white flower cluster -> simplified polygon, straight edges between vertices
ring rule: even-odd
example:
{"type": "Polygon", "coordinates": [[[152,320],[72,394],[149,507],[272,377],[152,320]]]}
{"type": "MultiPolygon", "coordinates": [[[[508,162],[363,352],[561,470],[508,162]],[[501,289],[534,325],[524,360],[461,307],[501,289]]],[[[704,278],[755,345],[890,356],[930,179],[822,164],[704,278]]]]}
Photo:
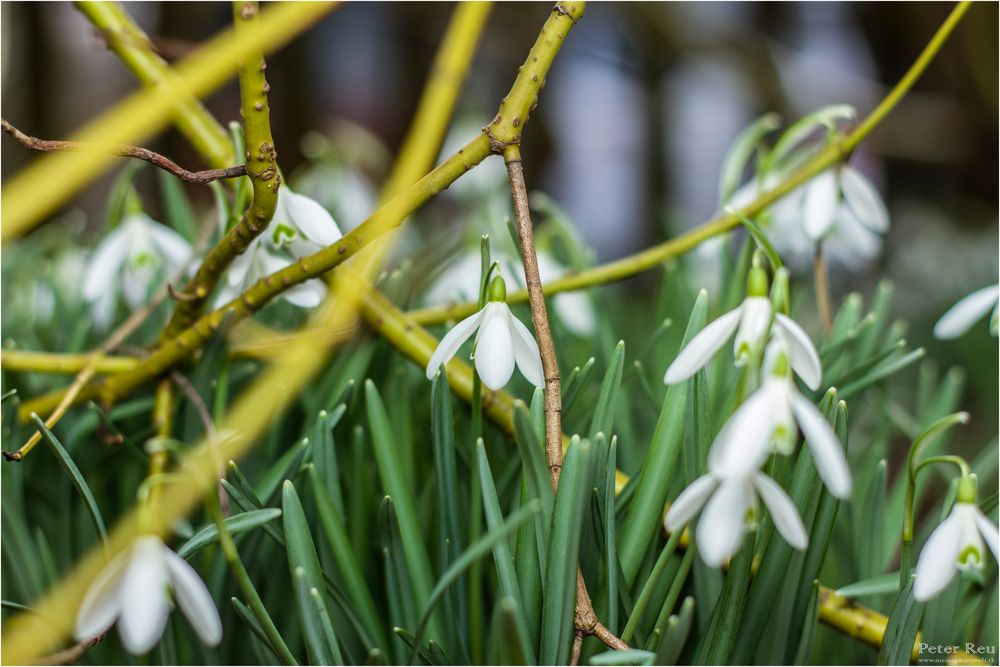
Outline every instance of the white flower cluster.
{"type": "Polygon", "coordinates": [[[817,353],[807,334],[792,319],[774,311],[766,293],[766,277],[758,266],[751,269],[748,296],[740,306],[710,323],[680,352],[665,374],[666,384],[684,381],[703,367],[735,333],[734,353],[737,365],[751,364],[763,348],[762,385],[736,409],[718,434],[709,452],[708,473],[691,483],[672,504],[664,520],[669,531],[681,530],[704,506],[695,539],[703,561],[714,568],[722,565],[739,548],[749,517],[753,518],[758,494],[768,508],[778,532],[793,548],[804,549],[808,543],[807,533],[795,505],[779,485],[759,469],[771,454],[792,455],[801,428],[809,445],[819,474],[835,498],[849,497],[852,481],[842,446],[828,422],[810,400],[799,394],[792,377],[794,371],[813,391],[820,386],[822,371],[817,353]]]}

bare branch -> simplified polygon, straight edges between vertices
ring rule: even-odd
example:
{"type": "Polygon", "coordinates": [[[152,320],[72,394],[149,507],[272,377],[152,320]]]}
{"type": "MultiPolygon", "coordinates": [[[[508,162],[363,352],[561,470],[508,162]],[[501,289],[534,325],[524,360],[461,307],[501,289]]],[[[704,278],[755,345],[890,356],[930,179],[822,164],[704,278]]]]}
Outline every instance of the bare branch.
{"type": "Polygon", "coordinates": [[[5,132],[28,149],[45,152],[64,151],[88,151],[101,152],[143,160],[187,182],[199,184],[207,184],[218,180],[234,178],[246,175],[246,166],[240,165],[219,169],[214,169],[192,172],[181,167],[169,159],[153,151],[140,147],[125,145],[104,145],[73,141],[45,140],[30,136],[20,131],[5,119],[0,119],[0,124],[5,132]]]}

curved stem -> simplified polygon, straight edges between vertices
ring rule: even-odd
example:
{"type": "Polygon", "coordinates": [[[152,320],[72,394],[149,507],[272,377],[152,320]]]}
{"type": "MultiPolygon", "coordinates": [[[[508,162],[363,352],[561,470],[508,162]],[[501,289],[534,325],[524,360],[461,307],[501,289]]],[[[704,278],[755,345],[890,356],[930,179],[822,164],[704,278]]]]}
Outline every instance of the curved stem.
{"type": "MultiPolygon", "coordinates": [[[[252,202],[241,218],[207,254],[195,275],[183,290],[185,297],[179,301],[172,317],[160,336],[161,341],[168,340],[189,326],[199,315],[222,275],[238,256],[246,252],[252,243],[267,227],[276,211],[281,180],[277,163],[277,154],[270,126],[270,112],[267,94],[270,88],[265,76],[266,64],[262,52],[257,51],[246,58],[239,70],[241,111],[244,127],[246,172],[254,189],[252,202]]],[[[257,1],[237,0],[233,4],[235,32],[238,37],[258,28],[260,21],[260,9],[257,1]]]]}
{"type": "MultiPolygon", "coordinates": [[[[738,213],[750,219],[823,171],[842,160],[884,120],[911,88],[933,59],[970,6],[971,2],[963,1],[956,6],[909,69],[877,107],[854,130],[819,153],[772,189],[764,193],[738,213]]],[[[577,290],[618,281],[658,266],[665,260],[689,251],[707,239],[729,231],[741,223],[738,215],[725,213],[679,236],[629,256],[586,270],[570,273],[543,286],[543,292],[546,296],[565,291],[577,290]]],[[[410,313],[414,321],[426,325],[464,317],[474,312],[475,303],[469,303],[415,310],[410,313]]],[[[528,301],[528,290],[519,290],[508,293],[508,303],[523,303],[528,301]]]]}

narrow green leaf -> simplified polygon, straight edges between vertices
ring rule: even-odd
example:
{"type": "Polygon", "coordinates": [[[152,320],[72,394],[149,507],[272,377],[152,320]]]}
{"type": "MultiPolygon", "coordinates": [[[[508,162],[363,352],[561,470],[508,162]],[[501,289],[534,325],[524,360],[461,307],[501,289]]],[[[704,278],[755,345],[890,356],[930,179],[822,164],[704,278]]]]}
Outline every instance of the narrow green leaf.
{"type": "MultiPolygon", "coordinates": [[[[794,665],[807,665],[812,664],[811,657],[815,637],[815,633],[819,620],[818,616],[819,602],[819,583],[817,579],[813,583],[810,598],[803,621],[803,628],[795,654],[794,665]]],[[[896,584],[898,585],[898,578],[896,584]]]]}
{"type": "Polygon", "coordinates": [[[346,514],[341,486],[338,459],[333,436],[333,430],[336,426],[346,411],[347,405],[341,403],[331,413],[324,410],[320,411],[315,422],[311,438],[311,457],[317,468],[328,495],[334,505],[338,514],[342,516],[346,514]]]}
{"type": "Polygon", "coordinates": [[[431,653],[429,649],[417,642],[413,634],[400,627],[394,627],[393,632],[404,641],[411,650],[415,650],[418,656],[428,665],[442,665],[446,664],[440,660],[439,657],[431,653]]]}
{"type": "Polygon", "coordinates": [[[604,496],[603,501],[605,567],[608,605],[605,623],[609,630],[614,634],[618,634],[618,586],[621,573],[621,568],[617,552],[617,537],[615,496],[617,461],[617,438],[612,438],[608,448],[607,462],[604,472],[604,496]]]}
{"type": "Polygon", "coordinates": [[[531,417],[523,403],[518,401],[514,406],[514,413],[515,439],[524,467],[525,474],[527,478],[531,497],[539,499],[542,503],[543,517],[547,526],[551,521],[554,501],[549,472],[545,459],[543,447],[534,430],[531,417]]]}
{"type": "Polygon", "coordinates": [[[628,644],[632,639],[651,599],[667,568],[668,563],[676,548],[683,533],[683,529],[672,533],[652,569],[635,601],[633,608],[621,637],[628,644]]]}
{"type": "MultiPolygon", "coordinates": [[[[467,548],[455,562],[441,576],[427,600],[422,613],[415,639],[415,643],[419,646],[432,613],[437,603],[446,590],[474,563],[507,539],[521,525],[531,519],[534,514],[540,510],[540,505],[537,501],[517,510],[500,526],[481,537],[467,548]]],[[[415,649],[410,661],[417,655],[415,649]]]]}
{"type": "Polygon", "coordinates": [[[527,630],[522,623],[523,613],[516,601],[510,597],[501,597],[497,604],[493,615],[491,633],[491,663],[498,665],[535,665],[534,653],[527,634],[527,630]]]}
{"type": "MultiPolygon", "coordinates": [[[[484,511],[489,532],[493,534],[502,528],[504,521],[496,489],[483,441],[480,437],[476,444],[477,457],[484,511]]],[[[519,602],[522,600],[516,571],[509,544],[502,540],[496,542],[493,548],[493,556],[503,595],[519,602]]],[[[520,619],[521,625],[526,625],[526,619],[520,619]]]]}
{"type": "Polygon", "coordinates": [[[53,433],[46,427],[44,422],[33,412],[30,416],[36,427],[42,435],[44,440],[48,445],[71,482],[83,499],[88,512],[102,542],[106,544],[108,538],[104,520],[91,490],[82,474],[72,458],[53,433]]]}
{"type": "Polygon", "coordinates": [[[269,505],[276,497],[277,492],[283,481],[289,480],[296,476],[301,468],[309,448],[310,443],[308,438],[303,438],[300,442],[287,450],[264,474],[254,492],[257,498],[261,499],[264,505],[269,505]]]}
{"type": "Polygon", "coordinates": [[[329,642],[316,611],[318,605],[326,610],[326,602],[322,595],[316,600],[309,591],[324,587],[324,579],[315,546],[299,497],[291,481],[285,480],[282,490],[282,502],[284,533],[287,548],[288,562],[298,605],[299,614],[305,635],[307,651],[313,664],[341,664],[338,645],[329,642]]]}
{"type": "Polygon", "coordinates": [[[657,651],[655,664],[666,666],[675,665],[687,641],[691,628],[694,615],[695,602],[693,597],[687,597],[682,604],[679,614],[670,616],[667,622],[665,632],[657,651]]]}
{"type": "MultiPolygon", "coordinates": [[[[434,378],[431,391],[431,430],[433,443],[435,491],[437,503],[437,525],[439,534],[438,553],[438,568],[441,572],[457,559],[462,547],[462,538],[459,526],[460,508],[459,494],[451,394],[443,374],[439,373],[434,378]]],[[[449,592],[444,601],[444,610],[451,626],[467,618],[467,597],[463,579],[449,592]]]]}
{"type": "Polygon", "coordinates": [[[858,598],[863,596],[893,593],[897,593],[899,589],[899,585],[900,577],[898,572],[892,572],[856,582],[837,589],[835,594],[849,598],[858,598]]]}
{"type": "Polygon", "coordinates": [[[595,358],[591,356],[582,367],[577,366],[572,369],[567,379],[563,384],[562,399],[562,406],[563,414],[567,414],[571,408],[581,389],[585,384],[595,364],[595,358]]]}
{"type": "Polygon", "coordinates": [[[727,664],[730,660],[740,627],[747,601],[754,550],[754,534],[745,535],[743,544],[732,559],[718,600],[707,629],[701,638],[695,663],[704,665],[727,664]]]}
{"type": "Polygon", "coordinates": [[[560,554],[560,558],[547,566],[541,623],[539,661],[543,665],[563,664],[568,661],[572,635],[574,604],[579,546],[584,516],[590,489],[591,453],[591,444],[574,437],[567,452],[555,502],[550,530],[548,550],[550,554],[560,554]]]}
{"type": "MultiPolygon", "coordinates": [[[[282,513],[277,507],[264,509],[245,511],[231,516],[225,519],[225,524],[230,533],[234,535],[251,530],[280,517],[282,513]]],[[[178,549],[177,554],[183,558],[188,559],[203,549],[215,543],[218,539],[218,529],[213,523],[201,529],[178,549]]]]}
{"type": "Polygon", "coordinates": [[[341,516],[336,510],[331,500],[316,468],[308,467],[307,474],[314,496],[318,516],[324,537],[341,575],[348,599],[371,637],[378,643],[379,648],[387,649],[388,645],[382,623],[364,576],[353,549],[341,516]]]}
{"type": "Polygon", "coordinates": [[[861,579],[870,579],[880,574],[885,560],[883,516],[886,500],[887,461],[883,458],[877,465],[854,523],[858,528],[858,573],[861,579]]]}
{"type": "MultiPolygon", "coordinates": [[[[421,529],[416,514],[416,505],[411,488],[405,482],[406,476],[401,468],[400,459],[394,450],[395,438],[384,405],[372,380],[365,380],[366,405],[376,463],[386,493],[393,498],[403,548],[414,592],[418,601],[427,600],[431,591],[432,571],[429,558],[424,545],[421,529]]],[[[440,638],[445,635],[436,615],[431,619],[430,630],[432,638],[440,638]]]]}
{"type": "Polygon", "coordinates": [[[606,372],[602,381],[598,399],[594,407],[588,433],[592,439],[597,433],[602,433],[611,438],[620,389],[625,354],[624,347],[624,341],[619,341],[613,352],[606,372]]]}
{"type": "MultiPolygon", "coordinates": [[[[687,381],[669,387],[665,396],[659,418],[656,425],[622,529],[618,545],[618,552],[626,583],[631,586],[660,521],[683,438],[688,392],[687,381]]],[[[705,324],[707,308],[707,293],[702,289],[692,310],[682,344],[682,349],[705,324]]]]}
{"type": "Polygon", "coordinates": [[[911,661],[914,645],[924,606],[913,598],[913,578],[911,577],[905,587],[899,591],[889,615],[889,619],[877,660],[877,665],[908,665],[911,661]]]}
{"type": "Polygon", "coordinates": [[[269,657],[275,664],[279,661],[277,655],[272,651],[267,638],[253,614],[252,610],[244,603],[236,597],[231,597],[230,601],[237,615],[251,631],[253,635],[258,641],[263,650],[266,650],[269,657]]]}

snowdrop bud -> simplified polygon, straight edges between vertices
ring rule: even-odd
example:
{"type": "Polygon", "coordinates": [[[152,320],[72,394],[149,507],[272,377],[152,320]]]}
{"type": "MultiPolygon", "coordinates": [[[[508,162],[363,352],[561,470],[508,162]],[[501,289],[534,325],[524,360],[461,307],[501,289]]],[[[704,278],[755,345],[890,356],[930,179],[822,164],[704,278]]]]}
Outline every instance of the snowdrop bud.
{"type": "Polygon", "coordinates": [[[506,285],[504,280],[501,275],[496,275],[491,280],[488,291],[488,301],[493,302],[506,302],[506,285]]]}
{"type": "Polygon", "coordinates": [[[970,503],[975,504],[977,499],[975,475],[961,477],[958,484],[956,499],[956,503],[970,503]]]}
{"type": "Polygon", "coordinates": [[[747,286],[747,297],[766,297],[768,294],[768,282],[766,273],[762,267],[758,266],[753,266],[748,273],[747,286]]]}

